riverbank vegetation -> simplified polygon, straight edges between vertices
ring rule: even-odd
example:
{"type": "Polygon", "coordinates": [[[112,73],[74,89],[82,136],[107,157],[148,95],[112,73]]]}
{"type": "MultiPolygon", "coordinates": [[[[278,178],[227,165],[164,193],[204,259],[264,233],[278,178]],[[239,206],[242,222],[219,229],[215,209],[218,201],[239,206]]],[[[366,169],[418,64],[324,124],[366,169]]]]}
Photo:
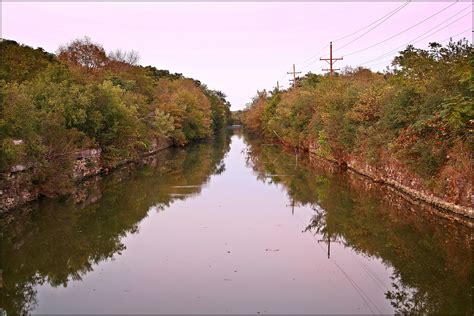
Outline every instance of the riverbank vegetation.
{"type": "Polygon", "coordinates": [[[446,46],[431,42],[429,50],[419,49],[409,46],[393,59],[392,68],[383,73],[373,72],[367,68],[346,69],[332,78],[310,73],[298,79],[296,87],[283,91],[260,92],[245,111],[244,122],[249,129],[290,146],[312,151],[323,157],[343,163],[355,160],[378,169],[405,170],[422,182],[422,186],[437,194],[448,195],[451,202],[470,205],[470,190],[472,186],[474,139],[473,126],[474,118],[472,69],[474,56],[472,44],[464,40],[450,43],[446,46]]]}
{"type": "Polygon", "coordinates": [[[194,140],[207,138],[226,125],[230,114],[230,106],[222,92],[212,90],[197,80],[189,78],[150,66],[145,67],[138,65],[138,53],[118,51],[107,53],[103,47],[87,38],[79,39],[59,48],[56,54],[51,54],[40,48],[36,49],[3,39],[0,43],[0,173],[6,173],[18,169],[33,169],[34,181],[41,189],[42,193],[49,195],[67,191],[73,182],[71,169],[78,152],[92,148],[100,150],[103,167],[109,168],[126,161],[135,159],[146,153],[152,152],[163,138],[172,140],[175,145],[183,145],[194,140]]]}

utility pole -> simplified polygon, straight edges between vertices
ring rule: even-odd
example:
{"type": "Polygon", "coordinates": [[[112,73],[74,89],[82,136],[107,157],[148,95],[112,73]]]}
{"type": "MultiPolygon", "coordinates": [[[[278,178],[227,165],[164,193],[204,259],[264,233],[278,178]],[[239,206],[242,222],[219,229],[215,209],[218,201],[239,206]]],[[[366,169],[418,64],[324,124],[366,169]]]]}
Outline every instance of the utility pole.
{"type": "Polygon", "coordinates": [[[280,90],[279,81],[277,81],[277,91],[279,91],[280,90]]]}
{"type": "Polygon", "coordinates": [[[296,74],[300,74],[301,72],[302,71],[296,72],[295,65],[294,63],[293,65],[293,71],[291,72],[287,72],[287,74],[291,74],[293,75],[293,79],[290,79],[290,81],[293,81],[293,88],[297,87],[296,86],[296,74]]]}
{"type": "Polygon", "coordinates": [[[323,71],[329,71],[330,73],[330,77],[332,80],[333,72],[333,71],[338,70],[340,69],[333,69],[333,65],[336,61],[341,60],[343,60],[343,57],[337,58],[333,58],[332,49],[332,42],[330,42],[330,58],[320,58],[321,61],[325,61],[329,62],[330,68],[328,69],[323,69],[323,71]]]}

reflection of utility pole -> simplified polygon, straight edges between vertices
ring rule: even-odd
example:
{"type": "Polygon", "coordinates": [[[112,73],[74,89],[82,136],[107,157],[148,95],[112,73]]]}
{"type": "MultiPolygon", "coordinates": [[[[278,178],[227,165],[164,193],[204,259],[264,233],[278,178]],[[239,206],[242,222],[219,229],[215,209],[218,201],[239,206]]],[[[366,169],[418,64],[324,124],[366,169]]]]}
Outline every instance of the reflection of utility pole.
{"type": "Polygon", "coordinates": [[[330,249],[331,241],[329,235],[328,238],[328,244],[327,242],[328,246],[328,260],[330,257],[330,249]]]}
{"type": "Polygon", "coordinates": [[[331,238],[330,234],[328,234],[327,239],[322,239],[318,240],[318,244],[320,242],[325,242],[327,244],[328,252],[328,260],[330,257],[330,249],[331,241],[337,241],[335,240],[331,240],[331,238]]]}
{"type": "Polygon", "coordinates": [[[287,207],[290,206],[292,207],[292,215],[294,215],[294,213],[295,201],[293,197],[292,196],[292,201],[290,205],[287,205],[287,207]]]}

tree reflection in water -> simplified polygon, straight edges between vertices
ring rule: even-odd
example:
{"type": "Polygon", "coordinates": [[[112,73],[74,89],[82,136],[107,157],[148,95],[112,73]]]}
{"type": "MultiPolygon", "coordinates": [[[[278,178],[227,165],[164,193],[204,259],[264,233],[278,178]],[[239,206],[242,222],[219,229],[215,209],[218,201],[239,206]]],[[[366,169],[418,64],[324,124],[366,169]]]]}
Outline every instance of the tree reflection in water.
{"type": "Polygon", "coordinates": [[[471,281],[473,276],[469,228],[462,224],[435,216],[439,211],[423,204],[413,204],[403,197],[371,181],[349,172],[342,172],[329,163],[312,158],[308,160],[304,154],[298,155],[298,164],[295,163],[295,153],[283,150],[280,146],[264,144],[258,139],[250,135],[246,135],[246,140],[249,145],[247,152],[247,165],[252,168],[261,181],[282,185],[293,203],[311,207],[315,213],[305,231],[319,237],[318,241],[327,241],[328,251],[331,243],[336,241],[364,256],[381,259],[385,265],[393,269],[391,289],[387,289],[385,295],[397,313],[456,313],[465,314],[472,313],[471,281]],[[293,176],[273,176],[268,180],[267,174],[293,176]]]}
{"type": "MultiPolygon", "coordinates": [[[[315,235],[315,241],[329,244],[337,242],[355,253],[380,260],[393,272],[391,286],[383,291],[397,313],[472,313],[471,292],[472,264],[469,229],[463,225],[434,216],[437,211],[421,204],[416,205],[385,188],[349,172],[341,172],[318,160],[310,160],[303,154],[296,156],[294,152],[285,152],[282,148],[245,135],[248,146],[245,153],[247,167],[251,168],[259,180],[265,183],[284,187],[290,201],[288,207],[308,206],[315,211],[305,231],[315,235]]],[[[90,180],[66,201],[44,201],[28,206],[23,213],[10,220],[4,217],[2,225],[2,259],[3,285],[0,289],[1,305],[9,315],[23,314],[34,309],[37,302],[36,290],[39,285],[68,286],[72,280],[80,280],[100,263],[118,257],[125,250],[124,237],[138,232],[139,225],[151,210],[163,211],[175,201],[199,194],[211,175],[221,173],[226,169],[222,159],[229,149],[229,134],[223,134],[213,143],[200,143],[181,149],[166,150],[151,158],[142,166],[125,167],[100,180],[90,180]]]]}
{"type": "Polygon", "coordinates": [[[2,218],[2,259],[3,285],[0,289],[2,308],[10,315],[26,314],[37,306],[36,286],[47,283],[54,287],[61,286],[67,287],[69,282],[79,280],[93,269],[100,262],[112,259],[122,254],[126,247],[121,241],[126,235],[137,233],[140,222],[146,217],[150,209],[163,210],[177,200],[183,200],[200,192],[202,187],[212,175],[222,173],[225,169],[223,158],[230,145],[230,134],[222,132],[212,141],[193,144],[183,148],[173,148],[162,151],[146,160],[141,166],[127,166],[101,179],[89,180],[70,197],[63,201],[46,200],[24,207],[21,215],[16,213],[14,218],[2,218]]]}

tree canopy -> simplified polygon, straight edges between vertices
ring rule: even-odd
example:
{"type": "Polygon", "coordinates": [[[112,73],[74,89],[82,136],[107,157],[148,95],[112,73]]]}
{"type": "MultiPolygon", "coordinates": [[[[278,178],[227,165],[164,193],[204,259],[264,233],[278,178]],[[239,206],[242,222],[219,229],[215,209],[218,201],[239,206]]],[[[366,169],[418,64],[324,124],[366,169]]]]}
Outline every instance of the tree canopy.
{"type": "Polygon", "coordinates": [[[199,81],[150,66],[144,67],[137,64],[139,57],[137,51],[126,52],[119,50],[107,53],[102,46],[85,37],[60,47],[55,55],[8,40],[1,40],[0,45],[0,172],[8,173],[15,165],[34,166],[35,177],[46,193],[65,190],[72,184],[71,169],[75,153],[88,148],[101,148],[105,167],[113,166],[120,162],[135,158],[153,149],[154,144],[164,137],[169,138],[177,145],[183,145],[193,140],[210,137],[219,129],[227,125],[230,115],[229,104],[222,92],[210,90],[199,81]]]}
{"type": "MultiPolygon", "coordinates": [[[[366,68],[346,69],[331,79],[327,76],[309,74],[299,79],[296,87],[283,91],[275,91],[269,94],[259,92],[245,112],[244,121],[247,127],[267,137],[274,138],[285,144],[303,149],[311,147],[321,156],[343,162],[355,158],[375,167],[395,161],[423,180],[425,186],[436,192],[445,192],[456,189],[448,182],[472,183],[473,169],[472,153],[474,149],[474,136],[473,129],[474,115],[472,70],[474,57],[472,44],[464,40],[443,45],[432,42],[427,50],[409,46],[393,59],[391,70],[384,73],[375,73],[366,68]]],[[[455,202],[470,203],[466,194],[458,192],[455,202]]]]}

